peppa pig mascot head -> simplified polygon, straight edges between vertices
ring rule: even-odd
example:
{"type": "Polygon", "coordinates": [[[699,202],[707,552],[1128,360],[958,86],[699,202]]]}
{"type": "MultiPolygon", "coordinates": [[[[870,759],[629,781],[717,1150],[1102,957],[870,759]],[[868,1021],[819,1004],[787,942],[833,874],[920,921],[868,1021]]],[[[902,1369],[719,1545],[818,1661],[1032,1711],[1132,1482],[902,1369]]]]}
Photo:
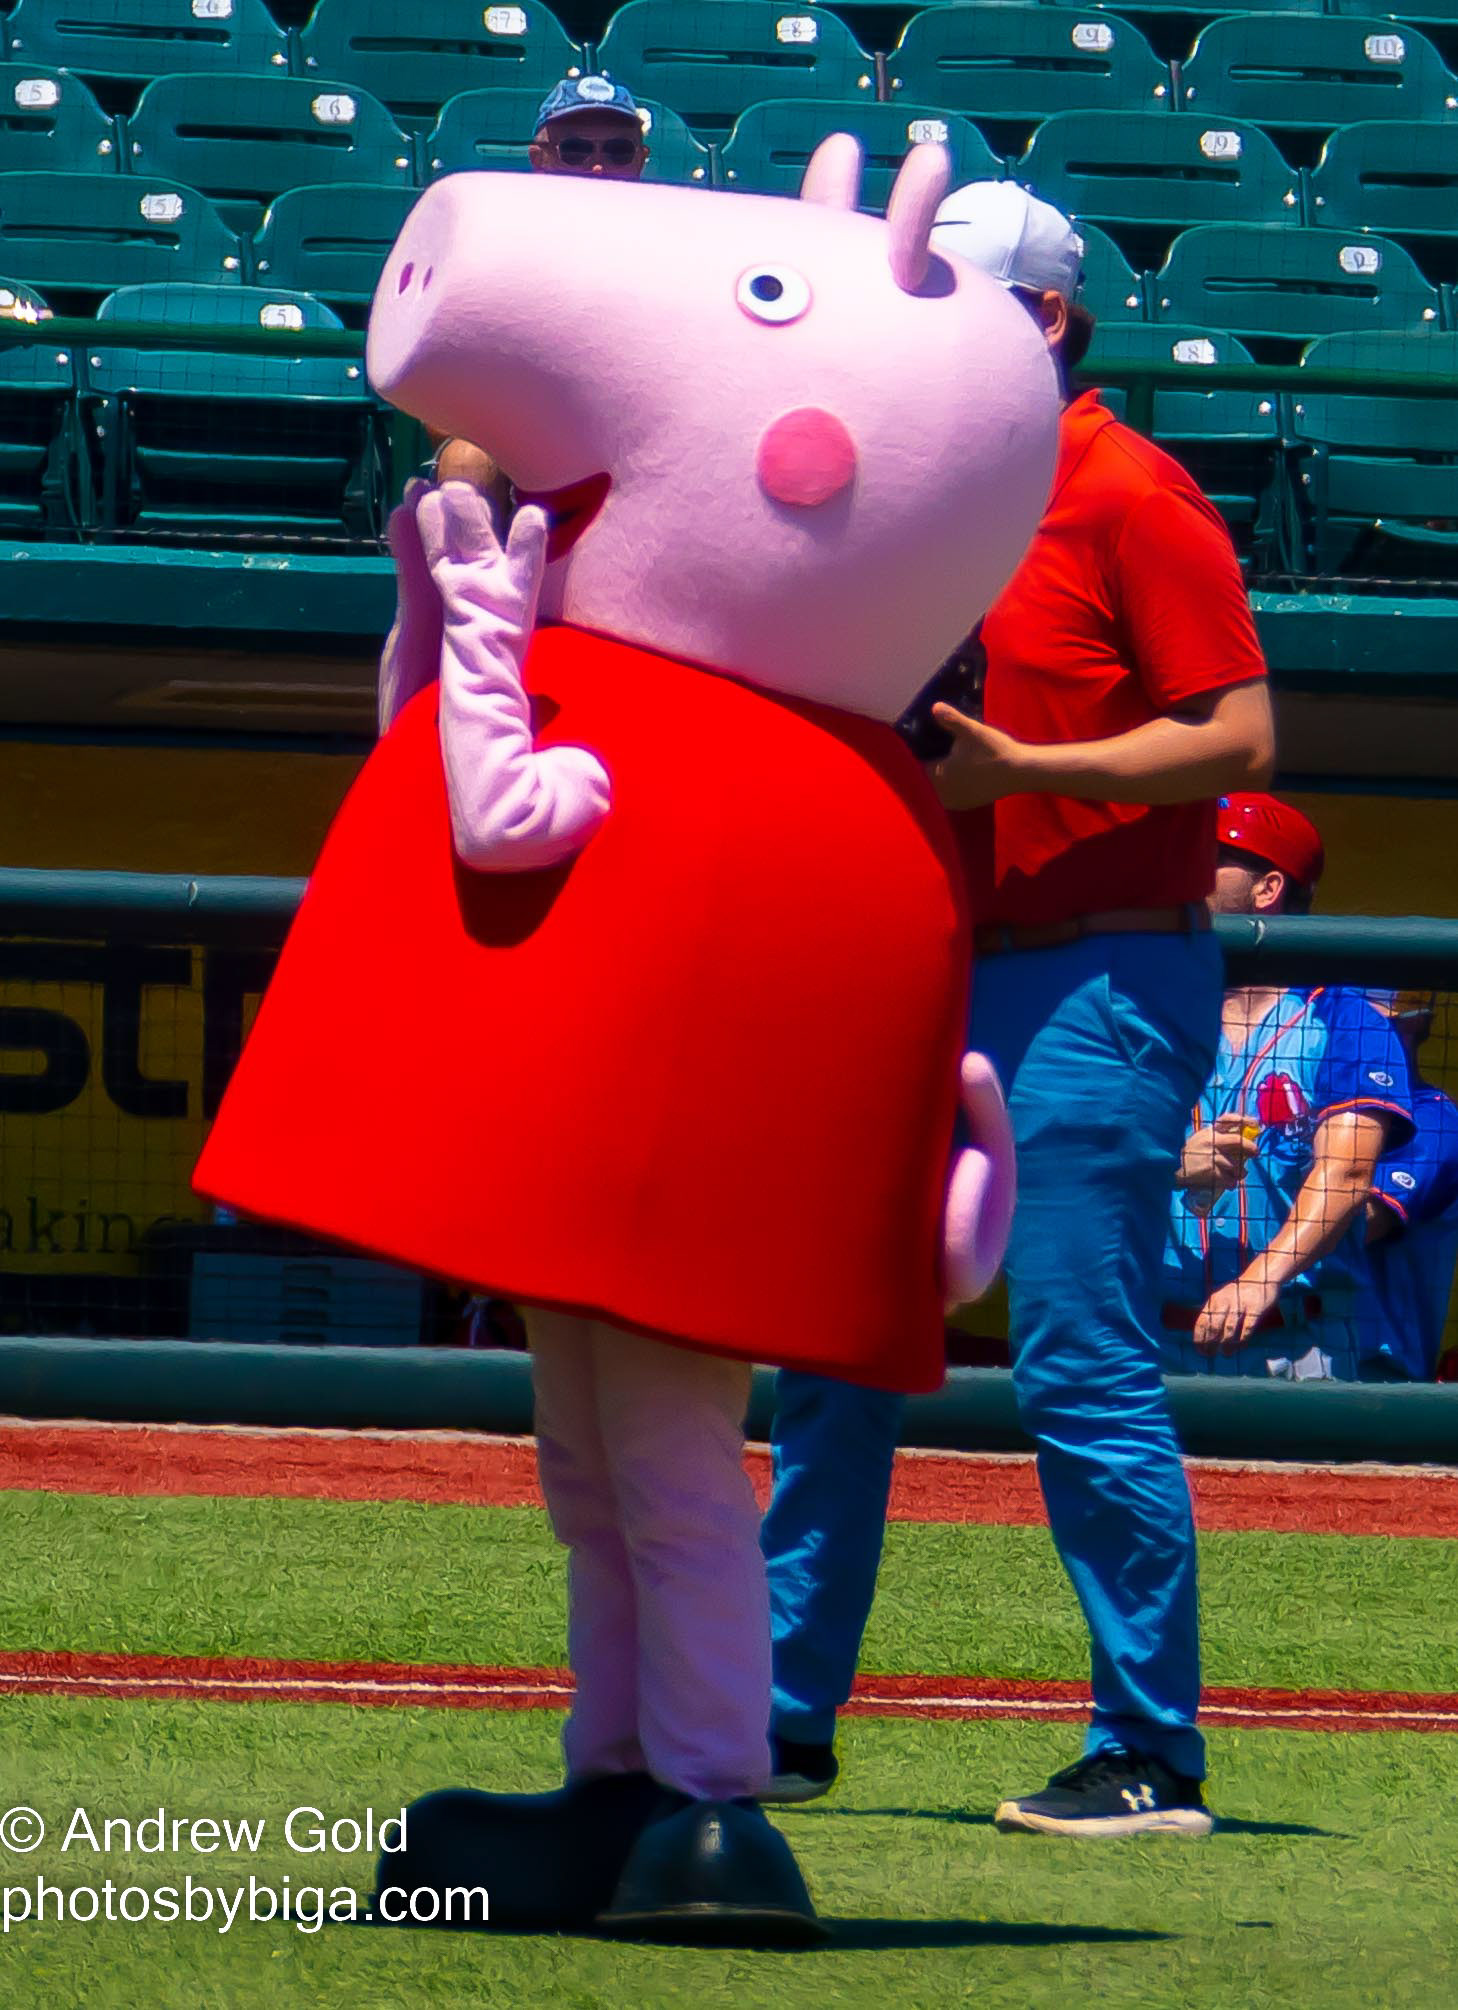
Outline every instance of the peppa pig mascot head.
{"type": "Polygon", "coordinates": [[[755,1504],[739,1459],[751,1361],[772,1361],[887,1389],[930,1390],[942,1379],[944,1302],[983,1290],[1002,1252],[1012,1197],[1005,1117],[984,1063],[963,1054],[970,925],[945,818],[892,722],[984,612],[1035,530],[1054,465],[1058,386],[1035,324],[995,283],[927,248],[948,168],[939,148],[908,156],[884,221],[857,213],[858,147],[839,136],[815,154],[800,201],[542,177],[459,174],[425,192],[390,256],[370,319],[369,372],[379,392],[422,421],[491,449],[519,497],[504,544],[484,500],[464,484],[414,488],[391,525],[401,604],[381,668],[382,739],[336,821],[196,1175],[209,1197],[519,1302],[527,1309],[542,1486],[572,1564],[569,1642],[577,1685],[560,1794],[512,1799],[461,1790],[411,1809],[408,1851],[382,1859],[382,1888],[487,1884],[494,1923],[803,1942],[820,1931],[789,1848],[752,1802],[768,1773],[769,1631],[755,1504]],[[972,1144],[952,1149],[959,1106],[972,1144]]]}
{"type": "Polygon", "coordinates": [[[800,202],[753,197],[701,201],[697,190],[532,177],[500,183],[469,174],[449,177],[423,195],[385,267],[370,324],[369,376],[382,395],[431,426],[487,444],[519,492],[540,498],[557,519],[543,605],[566,622],[742,678],[765,689],[892,721],[980,616],[1018,562],[1045,503],[1055,452],[1057,393],[1046,347],[1028,314],[985,274],[928,253],[928,234],[947,175],[940,148],[917,149],[901,172],[885,223],[855,211],[859,149],[843,137],[821,148],[800,202]]]}

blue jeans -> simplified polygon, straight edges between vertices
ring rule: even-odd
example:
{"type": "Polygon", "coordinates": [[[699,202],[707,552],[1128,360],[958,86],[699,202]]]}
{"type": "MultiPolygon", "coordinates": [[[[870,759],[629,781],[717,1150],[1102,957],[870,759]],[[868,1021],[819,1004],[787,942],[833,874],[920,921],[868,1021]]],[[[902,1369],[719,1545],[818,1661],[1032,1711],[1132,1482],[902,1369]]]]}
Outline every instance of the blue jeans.
{"type": "MultiPolygon", "coordinates": [[[[1100,936],[1060,948],[987,957],[975,971],[970,1043],[995,1061],[1006,1089],[1018,1152],[1020,1192],[1007,1263],[1014,1384],[1024,1425],[1037,1442],[1039,1474],[1055,1543],[1085,1614],[1091,1638],[1094,1711],[1085,1749],[1130,1745],[1191,1776],[1204,1775],[1204,1743],[1197,1729],[1199,1655],[1194,1536],[1189,1496],[1159,1371],[1159,1279],[1173,1177],[1191,1111],[1214,1063],[1223,971],[1212,936],[1100,936]]],[[[843,1414],[853,1393],[797,1375],[794,1397],[775,1424],[776,1496],[765,1525],[776,1655],[775,1731],[824,1743],[853,1671],[878,1559],[900,1399],[861,1391],[851,1440],[843,1414]]]]}
{"type": "Polygon", "coordinates": [[[774,1659],[771,1729],[774,1735],[812,1745],[833,1741],[837,1711],[849,1695],[874,1594],[903,1398],[794,1370],[781,1370],[777,1377],[772,1443],[774,1487],[760,1536],[768,1567],[774,1659]]]}

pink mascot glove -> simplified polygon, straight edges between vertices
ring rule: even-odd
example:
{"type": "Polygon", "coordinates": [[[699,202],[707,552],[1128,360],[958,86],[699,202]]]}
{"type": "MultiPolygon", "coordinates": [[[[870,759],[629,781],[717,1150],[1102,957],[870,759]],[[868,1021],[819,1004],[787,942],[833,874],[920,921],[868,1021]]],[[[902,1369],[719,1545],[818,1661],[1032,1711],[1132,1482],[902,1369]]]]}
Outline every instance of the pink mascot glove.
{"type": "Polygon", "coordinates": [[[382,654],[378,686],[378,727],[382,737],[404,705],[439,674],[443,619],[440,602],[421,543],[416,517],[417,506],[430,485],[417,478],[406,485],[403,503],[393,511],[388,524],[388,539],[397,569],[397,612],[382,654]]]}
{"type": "Polygon", "coordinates": [[[944,1221],[947,1310],[978,1300],[991,1285],[1006,1252],[1016,1198],[1015,1158],[1010,1122],[997,1074],[986,1057],[971,1051],[963,1057],[961,1069],[962,1100],[971,1143],[954,1159],[944,1221]]]}
{"type": "Polygon", "coordinates": [[[602,764],[586,749],[568,746],[534,748],[530,704],[522,682],[522,666],[532,634],[546,561],[548,523],[544,511],[528,505],[516,512],[504,548],[498,539],[487,501],[466,482],[450,482],[419,497],[416,513],[419,540],[442,611],[440,733],[455,847],[463,864],[480,871],[534,870],[557,864],[576,853],[597,830],[610,808],[610,783],[602,764]]]}

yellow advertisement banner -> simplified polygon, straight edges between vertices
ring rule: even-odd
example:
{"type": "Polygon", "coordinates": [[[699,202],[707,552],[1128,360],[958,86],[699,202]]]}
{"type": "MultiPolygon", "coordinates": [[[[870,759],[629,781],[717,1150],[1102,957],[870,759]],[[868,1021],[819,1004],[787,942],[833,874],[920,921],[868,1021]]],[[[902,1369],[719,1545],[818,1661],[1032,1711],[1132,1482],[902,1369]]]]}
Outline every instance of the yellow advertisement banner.
{"type": "Polygon", "coordinates": [[[263,951],[131,943],[93,944],[9,939],[0,943],[0,1273],[135,1273],[149,1232],[168,1221],[206,1219],[208,1210],[189,1190],[192,1169],[273,959],[263,951]]]}

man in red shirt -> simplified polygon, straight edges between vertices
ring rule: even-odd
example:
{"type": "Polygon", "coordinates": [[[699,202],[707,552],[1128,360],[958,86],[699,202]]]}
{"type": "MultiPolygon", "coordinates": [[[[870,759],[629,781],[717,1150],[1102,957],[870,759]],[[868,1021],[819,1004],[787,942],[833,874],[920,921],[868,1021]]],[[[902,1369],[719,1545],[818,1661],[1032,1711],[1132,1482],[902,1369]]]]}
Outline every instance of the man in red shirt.
{"type": "MultiPolygon", "coordinates": [[[[1149,1831],[1207,1834],[1203,1741],[1195,1725],[1200,1685],[1194,1539],[1188,1492],[1159,1369],[1160,1269],[1171,1192],[1189,1115],[1214,1063],[1223,971],[1204,905],[1214,877],[1217,796],[1266,784],[1274,753],[1266,674],[1237,560],[1220,516],[1176,462],[1070,387],[1054,486],[1042,525],[1016,576],[984,620],[981,718],[938,704],[932,717],[953,739],[937,783],[956,825],[977,924],[970,1045],[994,1059],[1006,1088],[1018,1151],[1020,1194],[1007,1265],[1015,1384],[1023,1423],[1035,1440],[1051,1529],[1091,1630],[1094,1712],[1083,1756],[1040,1792],[998,1807],[999,1827],[1093,1836],[1149,1831]]],[[[812,1500],[827,1454],[827,1403],[795,1390],[776,1434],[777,1493],[766,1526],[776,1633],[776,1750],[786,1797],[807,1798],[834,1779],[821,1683],[849,1681],[826,1639],[850,1640],[856,1609],[830,1579],[865,1575],[869,1541],[841,1543],[834,1502],[812,1500]]],[[[1088,348],[1093,319],[1075,303],[1083,246],[1067,219],[1012,183],[979,183],[954,192],[940,210],[932,248],[974,263],[1013,291],[1041,323],[1066,382],[1088,348]]],[[[869,1429],[889,1456],[886,1398],[859,1392],[879,1416],[853,1419],[859,1459],[869,1429]]]]}

